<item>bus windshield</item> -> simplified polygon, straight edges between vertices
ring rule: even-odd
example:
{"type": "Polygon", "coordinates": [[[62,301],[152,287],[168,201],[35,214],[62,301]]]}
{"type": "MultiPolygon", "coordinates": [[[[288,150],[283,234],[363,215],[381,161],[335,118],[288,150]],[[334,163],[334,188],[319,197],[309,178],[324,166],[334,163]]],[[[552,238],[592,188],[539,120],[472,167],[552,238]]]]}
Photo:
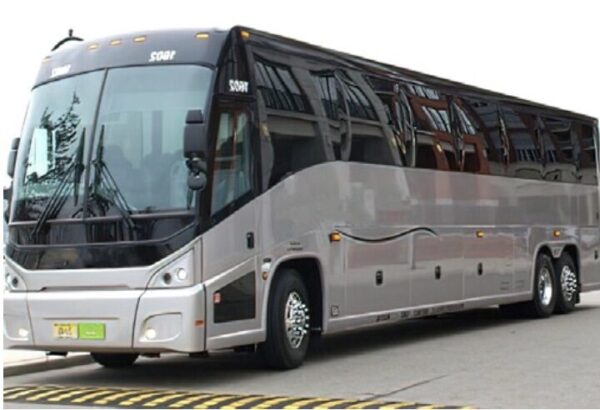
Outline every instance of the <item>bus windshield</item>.
{"type": "Polygon", "coordinates": [[[182,152],[186,111],[193,109],[205,110],[213,71],[200,65],[163,66],[118,68],[82,74],[45,84],[34,89],[22,135],[15,177],[13,221],[34,221],[44,214],[46,219],[91,217],[161,212],[189,209],[193,204],[186,184],[187,170],[182,152]]]}

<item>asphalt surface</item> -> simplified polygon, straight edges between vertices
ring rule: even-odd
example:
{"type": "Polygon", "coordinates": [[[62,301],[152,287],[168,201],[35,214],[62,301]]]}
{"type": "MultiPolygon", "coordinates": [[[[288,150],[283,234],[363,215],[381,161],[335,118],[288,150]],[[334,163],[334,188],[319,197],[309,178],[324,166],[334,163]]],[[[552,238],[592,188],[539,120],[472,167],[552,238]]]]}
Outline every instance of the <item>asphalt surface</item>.
{"type": "MultiPolygon", "coordinates": [[[[255,355],[224,352],[204,358],[170,355],[157,359],[142,359],[132,368],[118,371],[104,369],[96,365],[88,365],[6,378],[3,387],[25,385],[98,386],[184,390],[219,393],[309,396],[464,405],[477,407],[596,408],[600,405],[600,292],[582,295],[582,302],[572,314],[555,316],[542,320],[505,320],[495,308],[485,309],[405,322],[382,328],[326,338],[312,350],[304,366],[293,371],[279,372],[264,369],[255,355]]],[[[5,408],[60,408],[65,406],[43,406],[37,403],[4,402],[5,408]]]]}

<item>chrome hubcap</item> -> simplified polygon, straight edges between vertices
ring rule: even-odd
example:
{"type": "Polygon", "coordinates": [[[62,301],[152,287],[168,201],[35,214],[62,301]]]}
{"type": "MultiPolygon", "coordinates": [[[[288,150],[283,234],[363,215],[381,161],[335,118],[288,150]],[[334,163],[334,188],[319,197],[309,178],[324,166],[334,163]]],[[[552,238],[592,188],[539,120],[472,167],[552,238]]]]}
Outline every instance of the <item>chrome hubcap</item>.
{"type": "Polygon", "coordinates": [[[300,347],[309,330],[309,309],[303,301],[300,295],[297,292],[293,291],[289,295],[286,303],[285,312],[285,327],[288,340],[292,348],[296,349],[300,347]]]}
{"type": "Polygon", "coordinates": [[[563,298],[567,301],[572,301],[577,291],[577,278],[575,273],[568,265],[564,265],[562,269],[560,279],[561,277],[561,286],[563,298]]]}
{"type": "Polygon", "coordinates": [[[553,292],[553,286],[552,281],[551,274],[548,268],[544,267],[541,271],[539,276],[538,283],[538,290],[539,298],[541,302],[544,306],[548,306],[552,300],[553,292]]]}

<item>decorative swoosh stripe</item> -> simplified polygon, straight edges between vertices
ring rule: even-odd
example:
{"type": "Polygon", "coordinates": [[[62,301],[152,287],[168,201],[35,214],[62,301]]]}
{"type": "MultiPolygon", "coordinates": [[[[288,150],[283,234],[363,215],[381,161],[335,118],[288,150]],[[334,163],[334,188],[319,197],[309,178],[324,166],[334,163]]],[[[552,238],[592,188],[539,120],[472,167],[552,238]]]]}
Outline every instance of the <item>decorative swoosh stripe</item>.
{"type": "Polygon", "coordinates": [[[433,229],[426,227],[416,227],[396,234],[379,238],[368,238],[356,236],[342,231],[338,229],[337,231],[343,236],[357,241],[369,243],[378,243],[390,241],[409,235],[419,232],[423,232],[433,236],[439,236],[433,229]]]}

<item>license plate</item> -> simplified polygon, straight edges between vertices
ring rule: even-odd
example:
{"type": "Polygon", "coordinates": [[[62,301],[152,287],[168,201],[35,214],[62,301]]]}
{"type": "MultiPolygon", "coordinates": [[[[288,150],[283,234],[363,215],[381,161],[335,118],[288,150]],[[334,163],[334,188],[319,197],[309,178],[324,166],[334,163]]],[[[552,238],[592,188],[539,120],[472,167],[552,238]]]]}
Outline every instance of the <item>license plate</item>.
{"type": "Polygon", "coordinates": [[[78,339],[78,325],[75,323],[53,323],[53,337],[59,339],[78,339]]]}
{"type": "Polygon", "coordinates": [[[102,323],[53,323],[53,337],[57,339],[70,339],[93,340],[105,340],[105,325],[102,323]]]}

